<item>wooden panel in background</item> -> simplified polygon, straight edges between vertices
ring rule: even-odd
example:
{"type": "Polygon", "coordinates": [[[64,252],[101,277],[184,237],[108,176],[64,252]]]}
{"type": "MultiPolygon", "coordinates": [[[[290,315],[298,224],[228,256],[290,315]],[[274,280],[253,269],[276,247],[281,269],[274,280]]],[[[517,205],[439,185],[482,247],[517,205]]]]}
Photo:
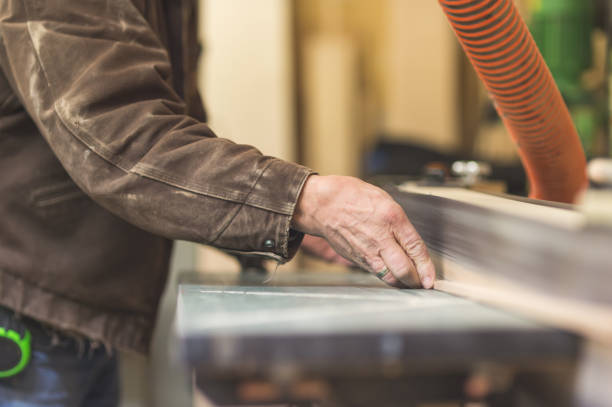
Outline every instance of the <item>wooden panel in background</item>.
{"type": "Polygon", "coordinates": [[[306,40],[303,55],[304,136],[304,152],[305,164],[323,174],[357,175],[359,171],[359,139],[356,124],[358,84],[357,71],[357,50],[350,38],[342,34],[315,35],[306,40]]]}
{"type": "MultiPolygon", "coordinates": [[[[295,109],[295,85],[293,80],[291,3],[284,0],[206,0],[200,8],[201,34],[204,50],[200,80],[201,90],[210,118],[210,125],[217,135],[239,143],[254,145],[265,154],[293,161],[296,156],[295,109]]],[[[198,256],[197,268],[203,270],[235,270],[239,267],[234,259],[219,251],[209,248],[202,248],[198,256]]]]}
{"type": "Polygon", "coordinates": [[[384,109],[385,115],[383,130],[392,134],[402,135],[405,139],[445,151],[450,151],[459,147],[460,126],[458,102],[460,55],[459,46],[437,1],[427,0],[387,0],[387,19],[385,43],[386,53],[384,64],[386,82],[385,89],[384,109]]]}
{"type": "Polygon", "coordinates": [[[210,118],[209,123],[218,136],[240,143],[255,145],[265,154],[289,160],[294,160],[296,145],[294,123],[294,107],[295,87],[293,81],[293,69],[291,35],[291,4],[284,0],[258,0],[252,3],[241,0],[206,0],[201,8],[202,41],[204,49],[200,79],[201,90],[210,118]]]}

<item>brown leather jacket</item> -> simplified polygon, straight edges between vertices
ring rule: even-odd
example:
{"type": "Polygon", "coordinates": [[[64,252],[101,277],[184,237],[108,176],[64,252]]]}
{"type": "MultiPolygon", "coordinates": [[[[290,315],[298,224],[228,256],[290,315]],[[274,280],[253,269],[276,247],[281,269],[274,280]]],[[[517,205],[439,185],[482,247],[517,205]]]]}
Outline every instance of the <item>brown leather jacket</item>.
{"type": "Polygon", "coordinates": [[[159,299],[165,283],[172,239],[190,240],[238,252],[266,254],[282,262],[292,257],[301,239],[290,232],[290,223],[297,197],[311,170],[260,154],[256,149],[216,137],[207,126],[196,88],[197,41],[195,0],[1,0],[0,5],[0,303],[26,315],[116,346],[143,352],[147,350],[159,299]]]}

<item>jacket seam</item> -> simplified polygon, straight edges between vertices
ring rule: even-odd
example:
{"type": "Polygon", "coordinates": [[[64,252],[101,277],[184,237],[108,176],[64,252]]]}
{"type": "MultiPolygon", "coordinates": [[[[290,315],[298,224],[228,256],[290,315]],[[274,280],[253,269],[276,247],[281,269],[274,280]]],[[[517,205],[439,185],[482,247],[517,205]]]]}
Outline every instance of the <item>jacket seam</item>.
{"type": "MultiPolygon", "coordinates": [[[[283,250],[285,257],[289,257],[290,243],[289,239],[291,234],[291,229],[293,217],[297,203],[302,193],[305,184],[311,175],[315,175],[317,173],[307,169],[300,180],[298,187],[296,191],[296,198],[292,205],[291,211],[291,215],[289,217],[285,226],[285,232],[284,232],[287,236],[287,244],[283,248],[283,250]]],[[[302,231],[298,233],[303,233],[302,231]]]]}
{"type": "MultiPolygon", "coordinates": [[[[11,97],[11,93],[7,94],[7,95],[6,99],[1,102],[0,103],[0,109],[2,109],[2,110],[7,106],[9,105],[11,97]]],[[[2,74],[4,73],[2,72],[1,72],[2,74]]]]}
{"type": "MultiPolygon", "coordinates": [[[[89,338],[122,349],[146,354],[153,324],[151,317],[144,317],[136,313],[124,313],[110,312],[98,309],[68,298],[61,297],[41,287],[31,284],[26,280],[0,269],[0,283],[12,281],[19,285],[20,294],[17,300],[8,296],[0,298],[0,305],[9,308],[15,313],[25,315],[44,324],[49,324],[61,330],[67,330],[77,332],[89,338]],[[59,314],[55,311],[51,311],[52,307],[42,309],[38,307],[32,308],[31,304],[24,302],[27,293],[35,291],[51,296],[50,303],[48,299],[43,303],[71,307],[71,318],[81,321],[78,326],[58,319],[59,314]],[[83,312],[96,316],[102,316],[105,321],[103,329],[97,329],[87,320],[83,319],[83,312]],[[122,330],[117,329],[118,323],[129,328],[122,330]],[[113,328],[108,330],[112,321],[113,328]]],[[[4,288],[0,284],[0,292],[4,288]]]]}
{"type": "Polygon", "coordinates": [[[80,190],[76,191],[68,192],[51,197],[37,200],[34,202],[34,206],[41,208],[45,208],[65,202],[78,199],[83,199],[88,196],[80,190]]]}
{"type": "Polygon", "coordinates": [[[124,311],[119,311],[91,305],[74,298],[61,293],[58,293],[28,279],[23,277],[23,275],[15,273],[1,267],[0,272],[7,274],[13,278],[21,280],[26,284],[48,293],[62,300],[72,302],[93,311],[103,312],[107,314],[119,316],[129,316],[130,314],[134,317],[138,317],[148,319],[153,315],[137,311],[132,311],[128,312],[124,311]]]}
{"type": "Polygon", "coordinates": [[[215,246],[216,248],[224,251],[230,254],[234,254],[246,256],[253,256],[264,257],[264,258],[282,263],[285,263],[289,260],[280,255],[272,252],[252,251],[248,251],[232,249],[220,247],[215,246]]]}
{"type": "Polygon", "coordinates": [[[269,167],[273,161],[269,161],[259,173],[256,178],[254,183],[251,185],[250,189],[245,198],[238,208],[232,216],[228,221],[220,230],[215,238],[211,240],[210,244],[213,245],[223,234],[231,225],[235,219],[244,207],[250,195],[265,172],[269,167]]]}
{"type": "Polygon", "coordinates": [[[26,14],[26,30],[30,44],[42,73],[44,75],[47,88],[53,99],[53,111],[55,115],[70,134],[97,155],[116,167],[127,173],[128,171],[117,162],[115,162],[109,157],[113,154],[104,146],[96,140],[87,134],[77,135],[75,131],[69,127],[65,119],[60,113],[57,108],[57,101],[58,99],[54,93],[47,71],[42,61],[38,50],[34,43],[32,36],[30,24],[30,13],[28,7],[28,0],[24,1],[24,7],[26,14]]]}
{"type": "MultiPolygon", "coordinates": [[[[65,128],[73,137],[81,142],[90,150],[113,166],[128,174],[134,174],[148,178],[163,184],[193,192],[200,195],[238,203],[245,204],[241,198],[239,192],[233,191],[228,191],[232,194],[237,194],[237,198],[230,198],[222,193],[216,192],[211,192],[209,188],[204,188],[200,185],[190,185],[180,181],[175,177],[142,162],[138,162],[130,168],[128,168],[121,164],[119,160],[115,160],[111,158],[115,154],[93,137],[85,132],[77,132],[69,126],[68,122],[58,110],[57,103],[58,98],[55,97],[48,74],[41,60],[39,52],[34,43],[32,36],[30,25],[30,14],[26,0],[24,4],[27,19],[26,23],[28,38],[32,49],[35,55],[39,66],[45,78],[47,88],[54,100],[53,105],[53,112],[65,128]]],[[[263,207],[262,209],[282,214],[286,214],[282,208],[277,208],[263,207]]]]}
{"type": "Polygon", "coordinates": [[[308,168],[304,168],[304,173],[300,174],[296,174],[295,181],[293,182],[300,180],[296,190],[295,199],[290,205],[290,215],[293,216],[296,207],[299,199],[301,195],[305,184],[309,178],[313,175],[317,175],[317,173],[308,168]]]}
{"type": "MultiPolygon", "coordinates": [[[[148,178],[191,192],[210,197],[232,202],[239,204],[258,208],[284,215],[289,215],[289,208],[284,206],[265,205],[262,200],[249,198],[252,188],[246,193],[234,191],[226,190],[227,195],[219,193],[201,193],[202,189],[207,189],[203,186],[195,183],[188,183],[180,182],[177,177],[144,163],[137,163],[132,173],[148,178]]],[[[259,170],[263,175],[263,171],[271,165],[271,161],[259,170]]],[[[256,182],[262,177],[258,175],[256,182]]]]}
{"type": "Polygon", "coordinates": [[[238,191],[224,190],[221,192],[214,192],[206,191],[207,187],[197,183],[183,182],[176,176],[145,163],[140,162],[135,164],[129,172],[138,175],[158,181],[162,182],[175,187],[206,196],[227,200],[238,203],[242,203],[246,195],[238,191]]]}

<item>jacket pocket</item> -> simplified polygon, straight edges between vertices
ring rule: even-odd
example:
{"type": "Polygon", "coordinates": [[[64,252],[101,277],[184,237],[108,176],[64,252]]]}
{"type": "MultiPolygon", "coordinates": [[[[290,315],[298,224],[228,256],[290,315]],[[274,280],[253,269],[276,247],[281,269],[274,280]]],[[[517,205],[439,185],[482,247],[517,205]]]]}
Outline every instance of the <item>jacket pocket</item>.
{"type": "Polygon", "coordinates": [[[84,207],[92,202],[88,197],[73,181],[68,179],[68,180],[59,181],[35,188],[30,195],[30,199],[31,205],[40,218],[53,227],[72,224],[77,219],[82,216],[84,207]]]}
{"type": "Polygon", "coordinates": [[[65,180],[65,181],[43,186],[35,189],[31,195],[31,199],[35,207],[40,208],[47,208],[77,199],[85,198],[87,196],[70,180],[65,180]]]}

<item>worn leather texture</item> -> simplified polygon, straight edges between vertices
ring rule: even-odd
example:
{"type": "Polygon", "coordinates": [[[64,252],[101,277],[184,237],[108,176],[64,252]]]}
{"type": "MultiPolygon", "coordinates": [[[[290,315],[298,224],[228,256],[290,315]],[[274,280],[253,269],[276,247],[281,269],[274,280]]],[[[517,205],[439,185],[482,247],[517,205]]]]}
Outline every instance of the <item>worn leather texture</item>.
{"type": "Polygon", "coordinates": [[[159,300],[165,283],[173,238],[193,241],[240,253],[266,255],[281,262],[292,258],[301,239],[290,232],[290,222],[299,193],[311,170],[262,154],[254,148],[216,137],[207,124],[196,86],[196,73],[199,50],[197,39],[197,8],[194,0],[5,0],[0,3],[0,303],[28,316],[118,347],[143,352],[147,352],[159,300]]]}

